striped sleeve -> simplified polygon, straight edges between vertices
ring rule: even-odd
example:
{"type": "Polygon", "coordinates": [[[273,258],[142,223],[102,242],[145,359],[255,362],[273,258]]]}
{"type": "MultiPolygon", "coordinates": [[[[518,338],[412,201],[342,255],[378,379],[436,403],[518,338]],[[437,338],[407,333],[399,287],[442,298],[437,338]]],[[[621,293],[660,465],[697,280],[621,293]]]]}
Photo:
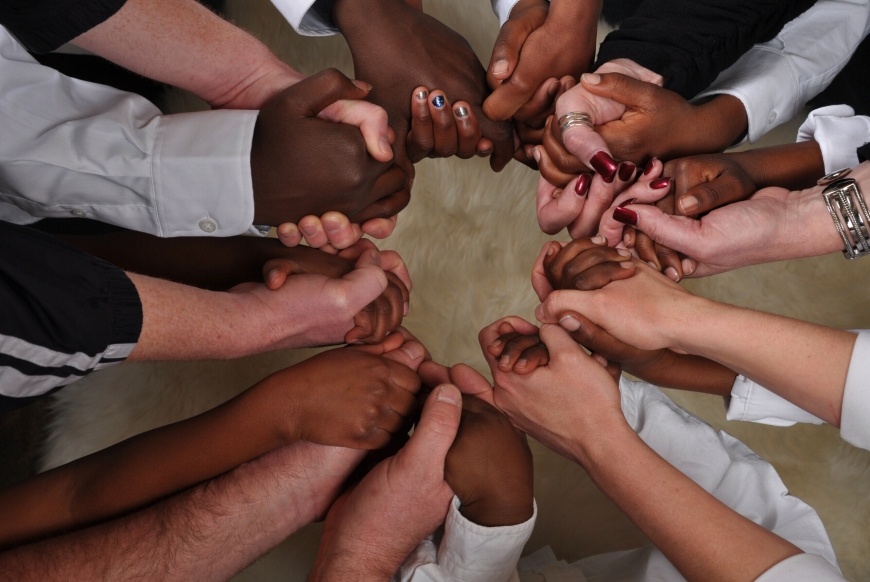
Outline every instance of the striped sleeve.
{"type": "Polygon", "coordinates": [[[123,361],[136,345],[142,325],[142,308],[136,288],[124,272],[51,236],[27,227],[0,222],[0,411],[13,408],[76,381],[89,373],[123,361]]]}

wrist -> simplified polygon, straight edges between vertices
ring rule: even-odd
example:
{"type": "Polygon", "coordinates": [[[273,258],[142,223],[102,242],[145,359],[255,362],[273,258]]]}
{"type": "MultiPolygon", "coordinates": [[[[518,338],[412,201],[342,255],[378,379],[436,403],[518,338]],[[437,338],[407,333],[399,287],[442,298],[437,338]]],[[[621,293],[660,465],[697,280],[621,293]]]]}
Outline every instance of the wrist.
{"type": "Polygon", "coordinates": [[[742,102],[735,97],[725,94],[719,94],[706,103],[696,106],[699,114],[699,119],[695,126],[696,143],[694,147],[697,154],[721,152],[735,144],[746,132],[748,127],[748,120],[745,108],[742,102]]]}
{"type": "Polygon", "coordinates": [[[574,461],[581,465],[590,475],[594,480],[599,470],[604,467],[617,461],[631,443],[640,439],[623,417],[601,424],[598,429],[586,432],[583,436],[576,438],[569,449],[574,461]]]}
{"type": "Polygon", "coordinates": [[[659,326],[666,348],[673,351],[694,354],[698,354],[699,347],[696,340],[704,338],[706,333],[699,331],[699,327],[711,324],[719,309],[728,306],[693,294],[686,293],[680,296],[678,311],[672,316],[668,316],[659,326]]]}
{"type": "MultiPolygon", "coordinates": [[[[800,258],[823,255],[844,250],[844,245],[822,196],[822,186],[804,190],[789,192],[786,201],[791,211],[786,212],[787,219],[782,226],[782,230],[775,240],[783,240],[793,249],[786,258],[800,258]]],[[[865,180],[866,187],[861,192],[870,191],[870,180],[865,180]]]]}
{"type": "Polygon", "coordinates": [[[564,26],[570,27],[576,31],[576,25],[585,23],[589,24],[593,23],[597,26],[602,8],[602,0],[592,0],[580,2],[569,0],[550,0],[549,5],[549,18],[553,19],[554,23],[564,26]]]}
{"type": "Polygon", "coordinates": [[[214,108],[258,110],[277,94],[306,77],[270,53],[263,57],[263,61],[258,65],[254,66],[230,82],[230,86],[211,91],[216,96],[203,98],[214,108]]]}

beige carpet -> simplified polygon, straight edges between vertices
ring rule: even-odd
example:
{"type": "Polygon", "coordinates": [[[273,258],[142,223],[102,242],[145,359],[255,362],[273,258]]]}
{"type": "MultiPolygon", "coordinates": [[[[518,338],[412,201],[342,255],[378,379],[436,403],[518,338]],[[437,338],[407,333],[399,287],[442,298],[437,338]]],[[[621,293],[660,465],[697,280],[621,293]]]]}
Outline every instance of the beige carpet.
{"type": "MultiPolygon", "coordinates": [[[[401,215],[396,233],[381,246],[402,252],[416,284],[406,325],[424,341],[438,361],[448,364],[465,361],[483,371],[485,366],[476,343],[477,330],[499,317],[514,313],[532,320],[535,301],[529,282],[529,270],[543,242],[549,238],[537,229],[534,201],[536,174],[515,163],[496,176],[484,160],[426,160],[419,165],[412,203],[401,215]]],[[[145,430],[196,414],[224,401],[272,371],[305,358],[310,350],[271,354],[228,363],[126,365],[101,372],[61,391],[55,399],[58,413],[46,451],[44,467],[56,466],[145,430]]],[[[739,438],[775,465],[792,492],[814,506],[827,526],[845,575],[851,580],[870,580],[870,454],[843,443],[833,428],[804,426],[785,429],[726,422],[720,398],[678,393],[673,395],[680,404],[739,438]]],[[[850,263],[836,256],[751,268],[688,284],[689,289],[708,297],[843,328],[870,327],[870,258],[850,263]]],[[[571,560],[597,553],[640,546],[645,538],[594,486],[582,470],[535,443],[536,491],[540,514],[528,551],[550,544],[560,558],[571,560]]],[[[296,36],[267,0],[230,0],[230,18],[265,41],[286,60],[308,74],[332,65],[351,75],[350,55],[340,37],[307,39],[296,36]]],[[[319,526],[314,525],[297,534],[237,577],[241,580],[303,581],[316,550],[319,526]]],[[[483,61],[487,62],[498,24],[486,0],[427,0],[427,10],[466,36],[483,61]]],[[[195,101],[176,94],[170,101],[173,110],[197,108],[195,101]]],[[[778,140],[794,140],[795,125],[780,131],[778,140]]]]}

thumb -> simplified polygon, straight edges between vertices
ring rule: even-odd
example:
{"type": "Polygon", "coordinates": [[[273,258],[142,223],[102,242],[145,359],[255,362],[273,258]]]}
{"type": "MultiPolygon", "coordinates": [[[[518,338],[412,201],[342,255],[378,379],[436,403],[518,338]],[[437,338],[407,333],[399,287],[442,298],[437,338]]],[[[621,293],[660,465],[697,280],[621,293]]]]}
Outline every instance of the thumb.
{"type": "Polygon", "coordinates": [[[589,295],[595,291],[588,291],[566,290],[558,290],[553,292],[536,308],[535,313],[537,319],[542,323],[556,324],[569,312],[576,312],[586,315],[583,308],[587,301],[589,295]]]}
{"type": "Polygon", "coordinates": [[[569,332],[558,325],[550,324],[543,324],[540,329],[540,338],[547,348],[552,362],[564,356],[579,351],[583,352],[582,348],[569,334],[569,332]]]}
{"type": "Polygon", "coordinates": [[[746,199],[754,193],[753,189],[747,188],[741,180],[735,176],[728,174],[724,174],[709,182],[697,185],[676,198],[676,206],[683,215],[694,215],[705,213],[728,204],[746,199]]]}
{"type": "Polygon", "coordinates": [[[471,367],[465,364],[460,363],[453,366],[449,371],[450,380],[458,387],[463,394],[469,394],[481,399],[491,405],[497,407],[495,403],[493,386],[481,374],[471,367]]]}
{"type": "Polygon", "coordinates": [[[360,82],[365,88],[360,87],[335,68],[328,68],[292,86],[287,90],[295,105],[308,117],[314,117],[329,106],[337,101],[344,99],[363,99],[369,94],[370,86],[360,82]]]}
{"type": "Polygon", "coordinates": [[[632,204],[624,208],[631,214],[622,213],[622,217],[626,215],[630,222],[632,212],[636,218],[634,226],[656,242],[688,256],[694,256],[706,245],[703,239],[702,222],[688,217],[667,214],[654,205],[638,204],[632,204]]]}
{"type": "Polygon", "coordinates": [[[420,469],[437,464],[443,472],[444,461],[457,433],[461,416],[462,404],[462,395],[456,386],[449,384],[442,384],[434,389],[427,399],[413,434],[403,450],[402,461],[420,469]]]}
{"type": "Polygon", "coordinates": [[[665,90],[660,87],[619,73],[606,73],[602,74],[586,73],[581,76],[581,83],[588,92],[601,97],[610,99],[628,107],[644,107],[653,102],[657,92],[665,90]]]}
{"type": "Polygon", "coordinates": [[[354,270],[340,279],[332,279],[325,282],[324,286],[331,286],[339,291],[339,297],[343,297],[344,306],[347,312],[353,315],[358,313],[383,293],[388,284],[388,280],[380,265],[379,254],[375,251],[371,250],[363,253],[357,261],[354,270]]]}

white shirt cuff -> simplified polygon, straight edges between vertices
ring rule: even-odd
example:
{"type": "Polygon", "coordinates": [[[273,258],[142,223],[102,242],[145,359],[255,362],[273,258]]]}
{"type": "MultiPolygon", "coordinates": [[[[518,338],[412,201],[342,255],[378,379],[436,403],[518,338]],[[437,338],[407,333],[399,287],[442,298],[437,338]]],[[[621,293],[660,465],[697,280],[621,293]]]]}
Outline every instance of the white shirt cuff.
{"type": "Polygon", "coordinates": [[[822,557],[814,554],[801,553],[778,563],[757,578],[755,582],[798,582],[802,581],[823,582],[840,582],[845,580],[839,570],[822,557]]]}
{"type": "Polygon", "coordinates": [[[799,81],[787,57],[780,52],[768,47],[757,45],[744,54],[731,67],[721,72],[713,83],[693,99],[696,100],[722,94],[732,95],[743,103],[747,115],[748,125],[747,139],[752,143],[778,125],[792,119],[797,113],[801,106],[798,102],[800,91],[799,81]],[[777,87],[777,91],[771,91],[771,87],[777,87]]]}
{"type": "Polygon", "coordinates": [[[325,18],[312,9],[317,0],[272,0],[273,4],[299,34],[309,36],[325,36],[338,34],[339,30],[331,19],[325,18]]]}
{"type": "Polygon", "coordinates": [[[823,424],[822,420],[791,403],[760,385],[738,374],[733,384],[730,397],[726,397],[726,420],[746,421],[776,426],[791,426],[797,423],[823,424]]]}
{"type": "Polygon", "coordinates": [[[493,10],[499,20],[499,27],[503,26],[508,19],[513,8],[520,0],[491,0],[493,10]]]}
{"type": "Polygon", "coordinates": [[[853,350],[844,390],[841,418],[841,436],[844,440],[857,447],[870,450],[870,332],[863,331],[858,334],[853,350]]]}
{"type": "Polygon", "coordinates": [[[245,233],[260,234],[259,230],[253,227],[254,203],[250,161],[251,144],[258,111],[217,110],[211,111],[162,116],[156,132],[152,156],[153,200],[158,222],[158,237],[189,236],[231,236],[245,233]]]}
{"type": "Polygon", "coordinates": [[[870,118],[863,116],[856,116],[852,108],[845,105],[835,105],[817,109],[811,112],[806,120],[800,127],[797,138],[798,142],[814,140],[819,144],[823,157],[826,174],[840,169],[856,167],[859,163],[856,149],[870,141],[870,118]]]}
{"type": "Polygon", "coordinates": [[[537,507],[535,502],[532,517],[525,522],[517,525],[497,527],[485,527],[474,523],[465,518],[459,510],[461,506],[460,500],[455,495],[444,525],[445,532],[438,551],[438,561],[443,571],[454,579],[466,582],[507,582],[514,573],[523,549],[533,530],[537,514],[537,507]]]}

